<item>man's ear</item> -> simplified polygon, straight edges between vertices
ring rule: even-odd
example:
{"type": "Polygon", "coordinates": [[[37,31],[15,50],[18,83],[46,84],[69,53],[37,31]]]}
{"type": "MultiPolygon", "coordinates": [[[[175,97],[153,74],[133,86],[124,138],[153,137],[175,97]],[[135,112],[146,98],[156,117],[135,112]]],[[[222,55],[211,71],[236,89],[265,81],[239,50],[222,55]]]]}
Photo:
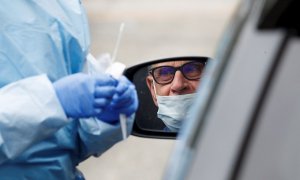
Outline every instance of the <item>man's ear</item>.
{"type": "Polygon", "coordinates": [[[146,78],[146,82],[149,89],[151,93],[152,98],[155,105],[158,106],[157,103],[156,95],[154,89],[153,78],[151,76],[147,76],[146,78]]]}

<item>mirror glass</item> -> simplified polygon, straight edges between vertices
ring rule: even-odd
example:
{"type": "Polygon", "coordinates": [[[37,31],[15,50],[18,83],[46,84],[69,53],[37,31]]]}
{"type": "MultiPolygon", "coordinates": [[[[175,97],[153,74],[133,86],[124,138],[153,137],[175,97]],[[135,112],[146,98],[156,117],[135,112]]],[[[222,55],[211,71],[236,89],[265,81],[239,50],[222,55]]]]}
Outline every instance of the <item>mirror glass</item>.
{"type": "Polygon", "coordinates": [[[188,120],[188,110],[192,104],[195,98],[197,89],[201,83],[201,79],[203,76],[203,72],[207,63],[210,58],[204,57],[174,57],[172,58],[162,59],[153,61],[139,65],[127,70],[132,73],[132,81],[135,85],[137,90],[139,101],[139,107],[135,119],[135,123],[140,129],[148,131],[169,132],[178,132],[181,126],[183,121],[188,120]]]}

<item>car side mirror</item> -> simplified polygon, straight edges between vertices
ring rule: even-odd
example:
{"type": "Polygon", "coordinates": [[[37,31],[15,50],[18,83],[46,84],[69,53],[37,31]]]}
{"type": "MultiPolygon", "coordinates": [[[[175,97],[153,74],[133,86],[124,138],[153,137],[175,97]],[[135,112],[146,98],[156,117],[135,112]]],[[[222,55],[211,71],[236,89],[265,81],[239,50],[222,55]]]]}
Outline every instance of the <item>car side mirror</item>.
{"type": "MultiPolygon", "coordinates": [[[[136,86],[139,102],[139,106],[135,116],[134,127],[133,125],[132,135],[143,137],[170,139],[176,138],[180,125],[173,122],[169,123],[165,118],[158,118],[158,111],[161,107],[157,101],[157,95],[166,96],[172,96],[196,93],[196,90],[199,85],[204,68],[206,64],[211,58],[194,56],[192,57],[174,57],[155,60],[133,66],[125,70],[124,75],[136,86]],[[178,81],[177,87],[170,90],[173,82],[174,83],[178,81]],[[173,128],[174,125],[177,128],[173,128]],[[178,87],[179,86],[185,86],[183,87],[178,87]],[[180,73],[176,72],[180,71],[180,73]]],[[[184,114],[180,113],[178,114],[183,116],[180,123],[187,120],[184,114]]],[[[174,108],[169,111],[174,112],[174,108]]]]}

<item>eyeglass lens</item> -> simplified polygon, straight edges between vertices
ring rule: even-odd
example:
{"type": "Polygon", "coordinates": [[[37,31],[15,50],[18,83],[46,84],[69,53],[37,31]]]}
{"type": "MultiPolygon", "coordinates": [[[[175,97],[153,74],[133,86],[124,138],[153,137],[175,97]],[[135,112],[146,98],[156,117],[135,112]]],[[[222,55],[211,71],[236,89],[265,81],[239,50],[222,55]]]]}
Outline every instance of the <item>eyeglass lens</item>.
{"type": "Polygon", "coordinates": [[[177,69],[181,71],[183,75],[186,79],[193,80],[200,79],[202,72],[204,68],[204,64],[203,63],[195,62],[190,62],[192,63],[187,63],[180,67],[164,66],[158,67],[154,69],[153,70],[153,76],[156,82],[160,84],[166,84],[172,82],[172,81],[177,70],[177,69]]]}

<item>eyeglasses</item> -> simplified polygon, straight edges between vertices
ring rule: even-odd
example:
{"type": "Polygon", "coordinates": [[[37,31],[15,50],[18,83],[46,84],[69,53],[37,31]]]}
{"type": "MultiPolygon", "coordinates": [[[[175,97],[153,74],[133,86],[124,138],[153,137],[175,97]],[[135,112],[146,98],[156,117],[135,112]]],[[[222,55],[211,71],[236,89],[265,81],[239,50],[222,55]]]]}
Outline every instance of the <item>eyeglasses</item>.
{"type": "Polygon", "coordinates": [[[179,67],[167,66],[162,66],[153,68],[149,70],[149,72],[153,77],[156,83],[163,85],[171,83],[173,81],[176,71],[179,70],[183,75],[186,79],[191,80],[198,80],[200,79],[206,63],[202,62],[189,62],[179,67]]]}

